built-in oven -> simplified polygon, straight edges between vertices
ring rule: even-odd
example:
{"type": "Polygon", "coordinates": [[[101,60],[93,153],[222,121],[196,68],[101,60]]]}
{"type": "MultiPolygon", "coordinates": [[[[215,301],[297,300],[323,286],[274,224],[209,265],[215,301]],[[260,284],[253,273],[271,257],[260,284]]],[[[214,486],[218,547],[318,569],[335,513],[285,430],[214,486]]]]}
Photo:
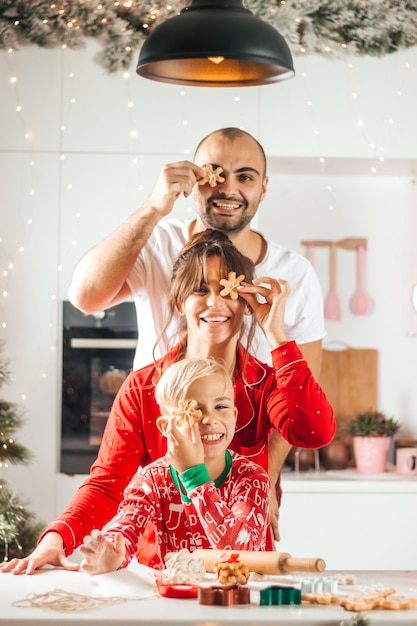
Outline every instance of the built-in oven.
{"type": "Polygon", "coordinates": [[[94,315],[85,315],[68,302],[63,302],[62,373],[61,416],[61,438],[60,471],[69,474],[88,474],[91,466],[97,455],[103,432],[115,395],[133,366],[133,362],[138,335],[134,302],[126,302],[94,315]]]}

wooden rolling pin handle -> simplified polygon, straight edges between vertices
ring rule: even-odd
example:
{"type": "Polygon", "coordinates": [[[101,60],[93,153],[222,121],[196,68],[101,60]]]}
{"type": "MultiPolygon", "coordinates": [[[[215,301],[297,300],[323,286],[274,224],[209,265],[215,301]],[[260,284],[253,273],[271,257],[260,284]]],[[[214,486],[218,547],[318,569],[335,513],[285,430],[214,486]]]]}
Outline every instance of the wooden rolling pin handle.
{"type": "Polygon", "coordinates": [[[197,549],[192,554],[197,557],[203,558],[205,563],[206,571],[211,572],[215,571],[215,562],[226,560],[233,554],[237,554],[240,561],[243,561],[248,567],[250,571],[268,575],[277,575],[282,573],[280,565],[280,561],[286,562],[292,556],[288,553],[269,551],[261,552],[263,551],[229,550],[223,550],[197,549]]]}
{"type": "Polygon", "coordinates": [[[194,556],[202,558],[205,563],[206,571],[211,572],[215,571],[215,562],[226,560],[233,554],[237,554],[240,561],[244,562],[250,571],[260,573],[258,574],[273,575],[286,574],[294,571],[315,572],[321,572],[325,569],[326,565],[324,560],[320,558],[293,558],[289,553],[270,551],[255,551],[235,550],[237,551],[223,550],[198,549],[193,552],[194,556]]]}
{"type": "Polygon", "coordinates": [[[320,558],[295,558],[290,556],[284,559],[280,558],[279,562],[280,568],[283,574],[287,574],[291,572],[322,572],[326,569],[326,564],[324,560],[320,558]]]}

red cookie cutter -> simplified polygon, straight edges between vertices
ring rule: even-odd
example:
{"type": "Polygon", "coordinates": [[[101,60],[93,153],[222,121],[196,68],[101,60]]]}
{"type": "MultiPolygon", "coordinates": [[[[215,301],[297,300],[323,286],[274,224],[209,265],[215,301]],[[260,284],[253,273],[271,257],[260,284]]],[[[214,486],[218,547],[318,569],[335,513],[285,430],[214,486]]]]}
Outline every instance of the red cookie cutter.
{"type": "Polygon", "coordinates": [[[162,583],[158,583],[157,587],[160,595],[164,597],[170,598],[185,599],[197,598],[198,596],[199,587],[196,585],[177,583],[178,584],[172,583],[166,584],[162,583]]]}

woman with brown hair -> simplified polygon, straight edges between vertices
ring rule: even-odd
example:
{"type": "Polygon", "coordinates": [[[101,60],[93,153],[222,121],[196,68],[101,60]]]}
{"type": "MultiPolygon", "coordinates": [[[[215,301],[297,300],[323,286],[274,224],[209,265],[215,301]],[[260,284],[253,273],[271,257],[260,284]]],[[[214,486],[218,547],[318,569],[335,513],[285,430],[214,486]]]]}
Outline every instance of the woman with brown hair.
{"type": "MultiPolygon", "coordinates": [[[[155,399],[155,387],[162,372],[172,363],[186,357],[209,357],[220,361],[232,378],[237,416],[236,430],[230,448],[260,465],[269,472],[271,483],[275,484],[282,462],[291,445],[314,448],[325,446],[333,439],[336,425],[332,408],[294,341],[288,341],[284,328],[284,311],[291,288],[286,281],[264,276],[253,281],[253,263],[239,252],[225,235],[218,231],[208,230],[196,235],[182,250],[174,266],[169,297],[167,324],[175,309],[183,316],[178,341],[166,355],[157,361],[130,374],[116,396],[105,430],[98,455],[88,478],[79,489],[62,515],[48,526],[34,552],[25,558],[1,565],[0,570],[31,573],[46,564],[57,565],[73,570],[79,567],[67,558],[94,528],[101,528],[112,519],[123,496],[124,490],[139,466],[144,466],[164,455],[166,451],[166,441],[154,424],[161,411],[155,399]],[[253,324],[260,325],[270,346],[273,366],[265,365],[250,354],[250,347],[253,324]],[[269,444],[273,432],[279,434],[273,438],[284,452],[281,456],[269,444]],[[243,323],[245,318],[251,321],[249,327],[243,323]]],[[[152,564],[153,546],[140,551],[140,561],[152,564]]],[[[267,549],[272,547],[272,536],[267,549]]]]}

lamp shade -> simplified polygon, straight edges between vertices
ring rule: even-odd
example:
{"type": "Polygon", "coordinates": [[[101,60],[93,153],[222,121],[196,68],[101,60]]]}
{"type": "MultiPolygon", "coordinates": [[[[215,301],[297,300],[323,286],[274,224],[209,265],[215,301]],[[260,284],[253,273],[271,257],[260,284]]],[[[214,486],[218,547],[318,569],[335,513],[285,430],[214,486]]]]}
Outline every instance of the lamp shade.
{"type": "Polygon", "coordinates": [[[194,86],[221,87],[266,85],[292,77],[294,73],[292,55],[284,38],[273,26],[254,16],[251,11],[243,7],[242,0],[192,0],[191,4],[182,10],[180,14],[156,26],[145,41],[141,49],[136,71],[138,75],[155,81],[194,86]]]}

